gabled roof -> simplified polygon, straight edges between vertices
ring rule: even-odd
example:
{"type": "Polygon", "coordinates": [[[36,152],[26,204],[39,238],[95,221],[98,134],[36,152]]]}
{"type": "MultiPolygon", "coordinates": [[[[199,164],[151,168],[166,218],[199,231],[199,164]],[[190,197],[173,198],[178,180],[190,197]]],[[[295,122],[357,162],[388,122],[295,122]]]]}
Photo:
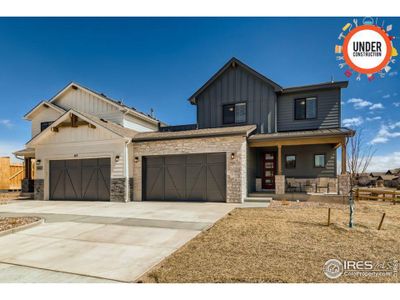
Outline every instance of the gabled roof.
{"type": "Polygon", "coordinates": [[[395,175],[380,175],[379,177],[378,175],[378,180],[382,180],[386,181],[397,180],[399,177],[395,175]]]}
{"type": "Polygon", "coordinates": [[[71,109],[66,112],[56,120],[48,127],[37,135],[32,138],[31,140],[26,143],[26,146],[31,146],[32,142],[40,139],[46,135],[51,132],[51,128],[55,127],[67,119],[71,113],[75,115],[83,120],[96,126],[98,126],[110,131],[119,136],[123,138],[127,138],[132,139],[137,133],[136,131],[121,126],[115,123],[101,119],[95,116],[85,113],[79,112],[73,109],[71,109]]]}
{"type": "Polygon", "coordinates": [[[273,86],[276,92],[277,91],[281,91],[283,88],[278,84],[261,74],[250,67],[239,60],[237,58],[233,57],[218,71],[199,89],[188,99],[192,104],[196,104],[196,97],[200,94],[208,87],[225,72],[228,68],[232,66],[237,65],[243,68],[250,73],[257,77],[261,80],[273,86]]]}
{"type": "Polygon", "coordinates": [[[24,115],[24,119],[31,120],[30,117],[31,116],[42,107],[46,107],[51,108],[63,114],[65,111],[64,109],[55,105],[51,103],[46,101],[42,101],[28,112],[28,113],[24,115]]]}
{"type": "Polygon", "coordinates": [[[153,123],[158,125],[159,120],[155,118],[150,115],[136,110],[135,108],[127,106],[120,101],[111,98],[102,93],[97,92],[75,82],[71,82],[48,101],[48,102],[52,103],[67,91],[71,89],[75,89],[79,88],[100,99],[124,111],[132,115],[153,123]]]}
{"type": "Polygon", "coordinates": [[[385,175],[385,172],[371,172],[370,175],[372,177],[376,177],[376,178],[382,175],[385,175]]]}
{"type": "Polygon", "coordinates": [[[400,168],[396,168],[394,169],[390,169],[385,173],[388,175],[395,175],[400,174],[400,168]]]}

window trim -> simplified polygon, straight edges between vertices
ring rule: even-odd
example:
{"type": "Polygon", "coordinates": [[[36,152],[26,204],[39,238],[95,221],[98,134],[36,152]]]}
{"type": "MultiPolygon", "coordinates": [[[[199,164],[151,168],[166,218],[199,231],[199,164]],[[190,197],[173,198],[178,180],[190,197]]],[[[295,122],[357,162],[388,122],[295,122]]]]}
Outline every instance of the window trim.
{"type": "Polygon", "coordinates": [[[313,158],[313,167],[319,169],[327,168],[326,167],[327,162],[326,159],[326,153],[314,153],[313,158]],[[318,155],[323,155],[324,157],[324,166],[316,166],[315,161],[315,157],[318,155]]]}
{"type": "Polygon", "coordinates": [[[227,103],[223,104],[222,107],[222,122],[223,126],[233,126],[238,125],[247,124],[248,120],[248,101],[239,101],[241,102],[227,103]],[[225,123],[224,120],[224,107],[228,106],[232,106],[232,105],[234,106],[235,122],[233,123],[225,123]],[[246,109],[245,120],[244,122],[236,122],[236,105],[238,105],[239,104],[245,104],[246,109]]]}
{"type": "Polygon", "coordinates": [[[297,158],[296,154],[286,154],[285,157],[285,169],[296,169],[296,164],[297,158]],[[295,160],[294,158],[294,166],[292,167],[288,167],[287,162],[287,157],[290,156],[294,156],[295,160]]]}
{"type": "Polygon", "coordinates": [[[45,130],[46,129],[51,126],[52,123],[54,123],[54,121],[42,121],[44,122],[40,122],[40,130],[41,132],[45,130]],[[49,124],[44,128],[43,129],[43,124],[46,124],[44,123],[49,124]]]}
{"type": "Polygon", "coordinates": [[[294,98],[293,109],[293,116],[295,121],[303,121],[314,120],[318,119],[318,97],[316,96],[306,96],[308,97],[294,98]],[[304,118],[300,119],[299,120],[296,116],[296,101],[298,101],[299,100],[305,100],[305,105],[304,118]],[[315,117],[313,118],[307,118],[307,99],[315,99],[315,117]]]}

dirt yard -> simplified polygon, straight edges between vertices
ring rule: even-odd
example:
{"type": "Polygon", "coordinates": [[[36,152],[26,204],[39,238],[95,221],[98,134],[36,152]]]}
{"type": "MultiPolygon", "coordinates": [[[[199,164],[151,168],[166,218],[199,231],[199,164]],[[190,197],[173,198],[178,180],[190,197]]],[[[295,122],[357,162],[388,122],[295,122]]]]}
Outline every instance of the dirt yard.
{"type": "Polygon", "coordinates": [[[138,282],[295,282],[399,282],[399,277],[391,275],[383,277],[341,276],[337,279],[328,279],[323,272],[323,267],[326,261],[333,258],[341,260],[369,260],[375,263],[390,262],[394,259],[400,260],[400,205],[379,202],[356,202],[355,221],[355,228],[348,229],[349,206],[339,204],[301,203],[275,201],[267,208],[237,208],[207,231],[201,234],[169,257],[142,277],[138,282]],[[381,231],[377,230],[383,212],[387,212],[381,231]],[[328,207],[331,207],[331,226],[327,226],[328,207]]]}

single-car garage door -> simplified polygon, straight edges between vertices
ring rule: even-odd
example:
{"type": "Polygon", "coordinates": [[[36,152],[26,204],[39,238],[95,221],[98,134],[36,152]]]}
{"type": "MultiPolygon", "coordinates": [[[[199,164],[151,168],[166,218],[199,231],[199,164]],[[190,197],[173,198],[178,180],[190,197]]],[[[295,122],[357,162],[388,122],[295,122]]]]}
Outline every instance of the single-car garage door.
{"type": "Polygon", "coordinates": [[[149,156],[144,158],[143,176],[144,200],[196,201],[207,201],[226,202],[226,153],[212,153],[210,154],[175,155],[161,156],[149,156]]]}
{"type": "Polygon", "coordinates": [[[87,200],[110,201],[110,181],[111,175],[110,162],[110,158],[101,158],[99,159],[87,159],[65,160],[54,160],[50,161],[50,200],[87,200]]]}

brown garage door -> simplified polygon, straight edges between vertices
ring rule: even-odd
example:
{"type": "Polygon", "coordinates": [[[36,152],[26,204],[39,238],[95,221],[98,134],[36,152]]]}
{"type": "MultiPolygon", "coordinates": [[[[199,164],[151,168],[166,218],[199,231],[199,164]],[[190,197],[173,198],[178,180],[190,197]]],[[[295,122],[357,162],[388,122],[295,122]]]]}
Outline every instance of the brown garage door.
{"type": "Polygon", "coordinates": [[[196,201],[207,201],[226,202],[226,153],[213,153],[211,154],[177,155],[159,156],[150,156],[144,158],[143,176],[144,200],[196,201]]]}
{"type": "Polygon", "coordinates": [[[111,175],[109,158],[101,158],[99,159],[65,160],[56,160],[50,161],[50,200],[87,200],[110,201],[110,179],[111,175]]]}

